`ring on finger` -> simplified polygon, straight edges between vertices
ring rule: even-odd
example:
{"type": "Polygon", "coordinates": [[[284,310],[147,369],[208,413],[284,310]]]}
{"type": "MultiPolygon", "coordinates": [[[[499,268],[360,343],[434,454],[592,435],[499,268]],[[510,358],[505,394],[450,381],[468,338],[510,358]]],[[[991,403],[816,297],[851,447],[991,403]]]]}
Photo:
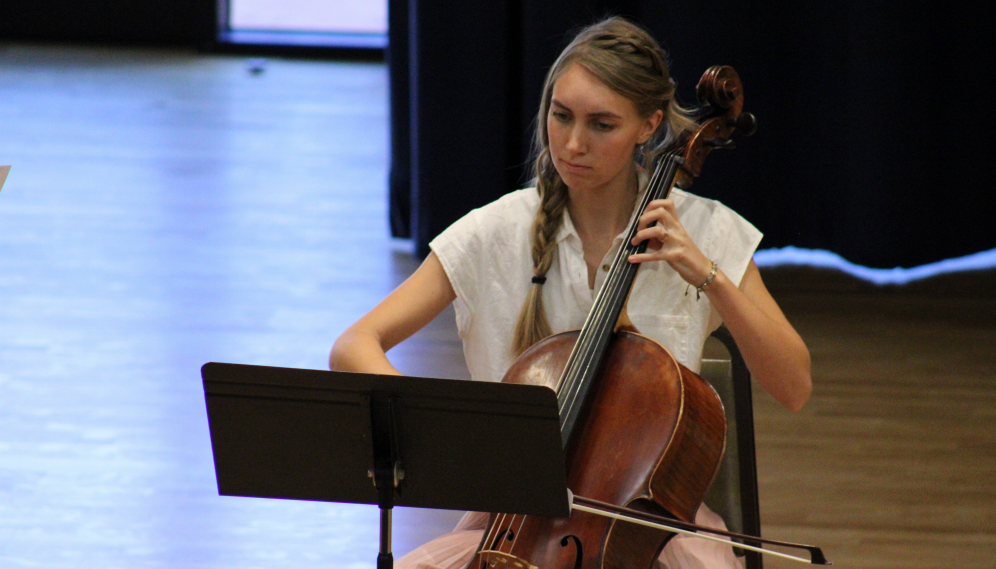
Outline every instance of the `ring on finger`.
{"type": "Polygon", "coordinates": [[[669,238],[670,234],[670,231],[668,227],[664,225],[664,234],[662,238],[661,237],[661,242],[665,241],[669,238]]]}

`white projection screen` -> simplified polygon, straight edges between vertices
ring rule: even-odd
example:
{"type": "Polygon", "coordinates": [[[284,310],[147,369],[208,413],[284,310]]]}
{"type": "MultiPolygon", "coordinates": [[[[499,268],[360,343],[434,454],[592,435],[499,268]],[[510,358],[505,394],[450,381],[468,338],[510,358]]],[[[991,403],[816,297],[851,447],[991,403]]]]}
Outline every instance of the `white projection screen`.
{"type": "Polygon", "coordinates": [[[229,0],[229,26],[231,30],[258,31],[355,33],[387,34],[387,0],[229,0]]]}

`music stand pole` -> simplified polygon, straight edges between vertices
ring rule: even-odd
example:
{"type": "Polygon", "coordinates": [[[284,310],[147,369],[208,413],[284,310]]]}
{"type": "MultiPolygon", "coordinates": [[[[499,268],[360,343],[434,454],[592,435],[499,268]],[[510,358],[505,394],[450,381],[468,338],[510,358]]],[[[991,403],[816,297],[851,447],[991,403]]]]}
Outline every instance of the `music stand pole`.
{"type": "MultiPolygon", "coordinates": [[[[392,398],[387,401],[388,411],[386,419],[389,423],[386,428],[371,422],[374,462],[375,466],[367,471],[378,491],[378,505],[380,512],[380,546],[377,562],[377,569],[393,569],[393,555],[391,547],[392,535],[392,522],[395,492],[398,490],[405,475],[401,465],[394,410],[396,405],[396,401],[392,398]],[[389,434],[389,441],[385,444],[378,440],[377,432],[389,434]]],[[[371,420],[375,421],[376,414],[372,414],[371,420]]]]}
{"type": "Polygon", "coordinates": [[[392,480],[386,480],[381,476],[375,475],[375,484],[378,485],[380,517],[380,549],[377,560],[377,569],[393,569],[393,556],[391,548],[392,532],[392,515],[394,503],[393,497],[395,488],[392,480]]]}

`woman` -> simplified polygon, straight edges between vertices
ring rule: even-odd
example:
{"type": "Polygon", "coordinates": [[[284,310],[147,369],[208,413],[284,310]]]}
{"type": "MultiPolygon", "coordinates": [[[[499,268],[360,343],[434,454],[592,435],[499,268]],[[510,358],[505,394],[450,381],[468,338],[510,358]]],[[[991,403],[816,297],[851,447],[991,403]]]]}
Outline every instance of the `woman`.
{"type": "MultiPolygon", "coordinates": [[[[653,157],[679,141],[697,125],[676,102],[664,52],[647,32],[624,20],[612,17],[581,31],[555,62],[546,79],[537,124],[536,187],[514,192],[465,216],[429,244],[432,252],[409,279],[346,331],[336,342],[330,357],[331,369],[398,375],[385,352],[424,326],[453,301],[468,366],[474,380],[499,381],[514,358],[535,342],[552,333],[580,328],[633,216],[640,215],[634,244],[649,239],[647,252],[629,257],[631,263],[642,263],[626,310],[640,332],[657,340],[688,368],[699,370],[705,337],[722,323],[730,330],[752,373],[764,389],[793,412],[802,407],[811,392],[809,352],[766,289],[751,257],[762,235],[726,206],[674,189],[669,199],[652,201],[643,213],[634,211],[653,157]]],[[[399,559],[397,567],[465,568],[481,538],[487,516],[470,513],[455,530],[399,559]]],[[[678,536],[666,546],[659,561],[668,568],[738,566],[730,547],[678,536]]],[[[695,521],[715,527],[725,526],[720,518],[703,505],[695,521]]]]}

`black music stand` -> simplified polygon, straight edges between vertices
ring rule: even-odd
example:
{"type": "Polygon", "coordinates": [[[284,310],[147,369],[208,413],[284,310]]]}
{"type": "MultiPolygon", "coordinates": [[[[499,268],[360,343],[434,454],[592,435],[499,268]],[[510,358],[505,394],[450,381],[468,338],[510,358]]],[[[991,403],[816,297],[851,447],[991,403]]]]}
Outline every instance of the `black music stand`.
{"type": "Polygon", "coordinates": [[[394,505],[416,507],[512,513],[557,517],[570,515],[556,394],[547,387],[228,364],[207,363],[202,370],[219,493],[224,495],[374,504],[381,508],[381,535],[377,569],[393,568],[391,548],[391,515],[394,505]]]}

